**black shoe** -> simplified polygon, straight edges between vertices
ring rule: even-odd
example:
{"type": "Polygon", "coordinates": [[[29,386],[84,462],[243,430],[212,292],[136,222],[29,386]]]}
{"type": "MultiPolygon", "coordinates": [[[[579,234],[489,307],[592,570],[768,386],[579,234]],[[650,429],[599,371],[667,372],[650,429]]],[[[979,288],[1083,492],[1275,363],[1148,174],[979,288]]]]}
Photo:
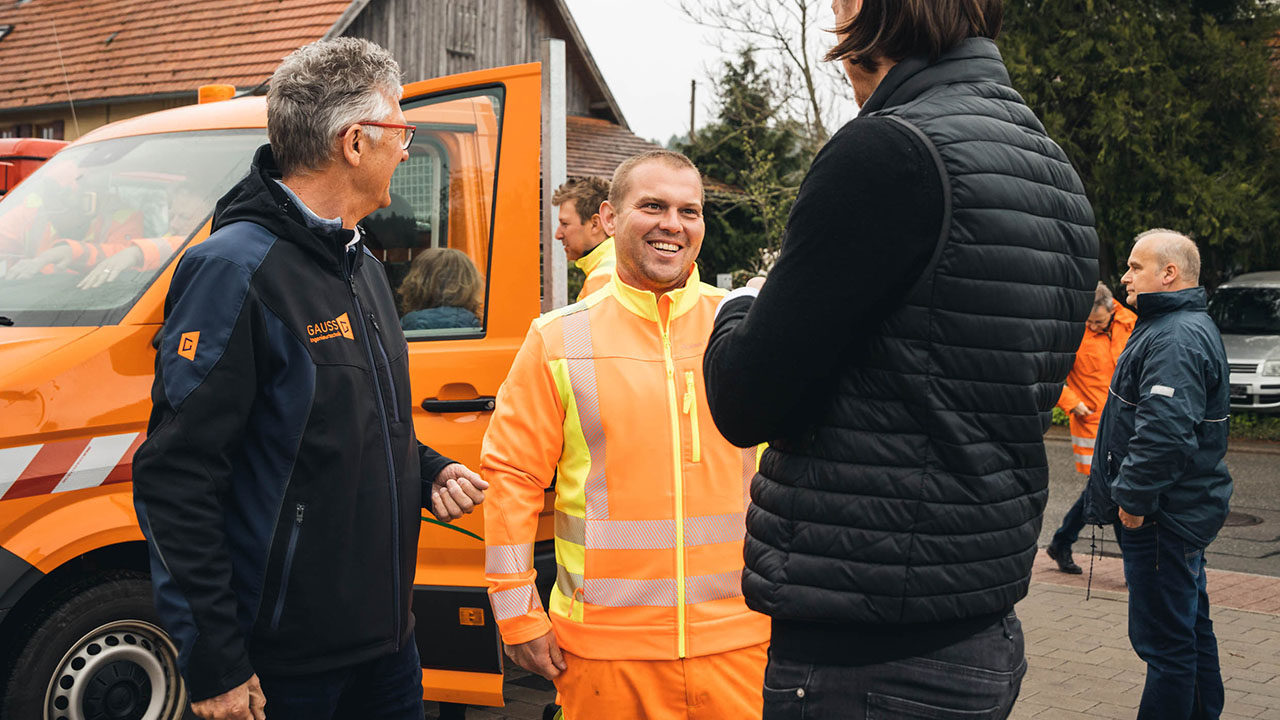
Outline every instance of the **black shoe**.
{"type": "Polygon", "coordinates": [[[1060,571],[1064,573],[1076,575],[1082,574],[1082,570],[1073,560],[1070,547],[1060,549],[1050,544],[1046,549],[1048,556],[1056,562],[1060,571]]]}

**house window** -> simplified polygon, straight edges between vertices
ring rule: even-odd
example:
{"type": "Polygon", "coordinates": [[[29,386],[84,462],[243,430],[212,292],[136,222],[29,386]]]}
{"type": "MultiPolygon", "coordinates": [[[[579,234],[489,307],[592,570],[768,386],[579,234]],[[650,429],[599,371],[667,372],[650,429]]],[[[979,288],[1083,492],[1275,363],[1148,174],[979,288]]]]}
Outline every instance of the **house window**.
{"type": "Polygon", "coordinates": [[[447,46],[448,52],[455,55],[474,57],[476,52],[478,29],[478,0],[450,0],[448,14],[449,22],[447,46]]]}
{"type": "Polygon", "coordinates": [[[39,126],[38,135],[41,139],[60,140],[64,140],[64,121],[60,120],[39,126]]]}
{"type": "Polygon", "coordinates": [[[11,127],[0,128],[0,138],[18,138],[17,130],[16,126],[9,126],[11,127]]]}

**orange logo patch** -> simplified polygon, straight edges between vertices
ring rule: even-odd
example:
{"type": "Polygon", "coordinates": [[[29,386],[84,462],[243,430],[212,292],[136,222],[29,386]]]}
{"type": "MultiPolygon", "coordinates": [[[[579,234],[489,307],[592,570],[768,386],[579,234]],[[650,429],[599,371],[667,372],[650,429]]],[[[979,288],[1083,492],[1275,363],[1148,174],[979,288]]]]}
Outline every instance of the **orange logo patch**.
{"type": "Polygon", "coordinates": [[[182,334],[180,338],[179,347],[177,351],[178,355],[191,361],[194,361],[200,334],[199,330],[182,334]]]}
{"type": "Polygon", "coordinates": [[[312,343],[316,343],[325,340],[341,337],[354,341],[354,336],[347,312],[343,313],[334,319],[308,325],[307,332],[312,343]]]}

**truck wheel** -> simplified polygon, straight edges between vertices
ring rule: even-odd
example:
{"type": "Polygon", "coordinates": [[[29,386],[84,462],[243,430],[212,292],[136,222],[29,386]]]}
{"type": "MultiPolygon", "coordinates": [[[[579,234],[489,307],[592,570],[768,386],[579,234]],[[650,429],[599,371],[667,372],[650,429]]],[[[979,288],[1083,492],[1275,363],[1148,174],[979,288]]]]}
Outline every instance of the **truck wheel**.
{"type": "Polygon", "coordinates": [[[137,574],[120,572],[67,590],[50,603],[51,611],[36,621],[28,640],[17,657],[4,699],[4,716],[13,720],[177,720],[189,716],[187,694],[178,670],[176,648],[158,624],[148,579],[137,574]]]}

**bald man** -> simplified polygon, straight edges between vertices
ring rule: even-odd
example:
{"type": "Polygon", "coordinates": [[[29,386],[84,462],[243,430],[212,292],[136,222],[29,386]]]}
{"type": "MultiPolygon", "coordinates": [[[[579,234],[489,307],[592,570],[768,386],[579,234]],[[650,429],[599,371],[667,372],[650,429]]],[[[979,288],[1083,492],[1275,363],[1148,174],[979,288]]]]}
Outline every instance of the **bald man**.
{"type": "Polygon", "coordinates": [[[1195,243],[1182,233],[1157,228],[1137,235],[1122,282],[1139,317],[1126,349],[1119,359],[1101,421],[1090,476],[1086,515],[1097,524],[1116,524],[1129,590],[1129,634],[1132,646],[1148,667],[1138,719],[1218,718],[1223,708],[1224,693],[1207,595],[1204,552],[1225,522],[1233,484],[1225,463],[1229,418],[1229,369],[1219,332],[1206,312],[1206,292],[1199,284],[1200,258],[1195,243]]]}

